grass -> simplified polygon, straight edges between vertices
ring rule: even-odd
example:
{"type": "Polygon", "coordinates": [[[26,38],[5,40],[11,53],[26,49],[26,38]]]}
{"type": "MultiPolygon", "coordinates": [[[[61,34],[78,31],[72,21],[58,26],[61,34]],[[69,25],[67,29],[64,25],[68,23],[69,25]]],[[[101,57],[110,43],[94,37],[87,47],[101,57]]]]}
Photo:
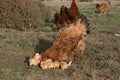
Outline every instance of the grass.
{"type": "MultiPolygon", "coordinates": [[[[35,52],[39,52],[41,53],[51,46],[55,38],[59,36],[59,33],[53,30],[52,28],[56,28],[54,24],[51,22],[47,22],[45,26],[43,26],[40,30],[36,31],[20,31],[12,29],[2,28],[0,30],[0,74],[0,80],[51,80],[106,80],[104,79],[113,80],[119,80],[120,76],[120,37],[115,36],[115,33],[120,34],[120,6],[119,2],[112,2],[112,4],[109,11],[109,14],[105,15],[97,16],[98,15],[93,12],[95,11],[94,4],[96,3],[91,3],[79,2],[78,5],[80,12],[87,16],[90,21],[91,27],[91,34],[87,36],[86,42],[86,46],[85,51],[82,57],[78,59],[75,59],[70,67],[66,70],[56,70],[58,69],[52,70],[42,70],[37,66],[32,67],[32,69],[27,69],[27,63],[25,62],[27,57],[29,56],[31,57],[35,52]]],[[[59,10],[61,5],[64,4],[69,4],[66,6],[69,6],[70,2],[44,2],[44,4],[48,4],[48,6],[50,6],[54,8],[54,12],[60,11],[59,10]]]]}

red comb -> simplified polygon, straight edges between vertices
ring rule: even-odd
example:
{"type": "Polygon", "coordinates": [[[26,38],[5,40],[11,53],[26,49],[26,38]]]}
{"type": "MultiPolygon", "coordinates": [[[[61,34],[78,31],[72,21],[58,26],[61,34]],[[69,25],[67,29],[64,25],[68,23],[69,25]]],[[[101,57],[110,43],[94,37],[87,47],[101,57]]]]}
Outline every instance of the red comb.
{"type": "Polygon", "coordinates": [[[46,56],[45,58],[40,58],[40,63],[42,61],[46,61],[47,60],[46,56]]]}

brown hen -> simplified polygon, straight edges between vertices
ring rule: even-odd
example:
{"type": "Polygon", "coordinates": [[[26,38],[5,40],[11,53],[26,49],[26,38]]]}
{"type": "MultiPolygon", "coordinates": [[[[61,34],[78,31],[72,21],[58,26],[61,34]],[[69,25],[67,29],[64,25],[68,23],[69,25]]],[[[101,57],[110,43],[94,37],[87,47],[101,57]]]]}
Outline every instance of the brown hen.
{"type": "Polygon", "coordinates": [[[110,4],[110,1],[105,2],[107,3],[100,4],[96,4],[96,8],[99,12],[104,14],[109,8],[110,4]]]}
{"type": "Polygon", "coordinates": [[[89,24],[87,19],[84,15],[80,14],[77,17],[76,21],[75,19],[75,24],[70,26],[61,32],[60,36],[54,41],[53,45],[42,54],[42,57],[43,59],[46,58],[54,60],[63,61],[63,60],[67,61],[71,61],[72,60],[76,57],[82,56],[81,55],[83,52],[85,47],[84,43],[85,39],[85,34],[86,36],[88,29],[89,31],[89,24]]]}

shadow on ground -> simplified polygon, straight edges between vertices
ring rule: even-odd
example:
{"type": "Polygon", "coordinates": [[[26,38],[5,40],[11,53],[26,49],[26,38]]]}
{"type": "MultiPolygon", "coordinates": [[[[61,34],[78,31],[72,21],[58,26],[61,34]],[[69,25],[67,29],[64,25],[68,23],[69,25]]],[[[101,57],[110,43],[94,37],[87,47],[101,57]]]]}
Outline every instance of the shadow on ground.
{"type": "Polygon", "coordinates": [[[42,53],[52,45],[52,41],[44,39],[40,39],[38,44],[36,45],[34,51],[35,49],[35,53],[40,53],[41,54],[42,53]]]}

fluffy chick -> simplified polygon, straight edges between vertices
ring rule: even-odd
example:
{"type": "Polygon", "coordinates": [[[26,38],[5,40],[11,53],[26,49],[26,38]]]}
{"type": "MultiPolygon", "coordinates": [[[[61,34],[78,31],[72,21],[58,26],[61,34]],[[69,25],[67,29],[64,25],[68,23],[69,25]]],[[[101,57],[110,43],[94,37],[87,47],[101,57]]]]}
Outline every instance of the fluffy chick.
{"type": "Polygon", "coordinates": [[[60,62],[60,66],[62,70],[66,69],[71,65],[72,61],[68,62],[70,63],[65,62],[61,61],[63,62],[60,62]]]}
{"type": "Polygon", "coordinates": [[[29,61],[29,66],[31,67],[33,64],[34,66],[39,64],[40,62],[40,60],[39,60],[41,57],[42,56],[38,53],[36,53],[33,58],[30,58],[29,61]]]}
{"type": "Polygon", "coordinates": [[[40,64],[41,69],[49,69],[54,67],[52,60],[53,59],[47,59],[46,61],[42,61],[40,64]]]}
{"type": "Polygon", "coordinates": [[[55,68],[59,69],[60,65],[60,62],[56,60],[53,62],[54,66],[53,68],[55,69],[55,68]]]}

